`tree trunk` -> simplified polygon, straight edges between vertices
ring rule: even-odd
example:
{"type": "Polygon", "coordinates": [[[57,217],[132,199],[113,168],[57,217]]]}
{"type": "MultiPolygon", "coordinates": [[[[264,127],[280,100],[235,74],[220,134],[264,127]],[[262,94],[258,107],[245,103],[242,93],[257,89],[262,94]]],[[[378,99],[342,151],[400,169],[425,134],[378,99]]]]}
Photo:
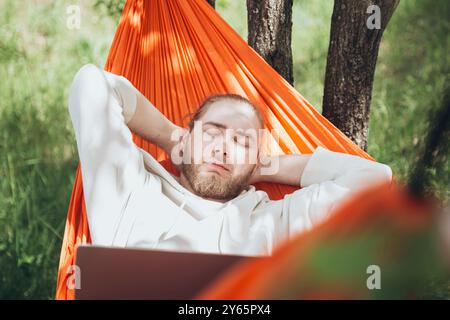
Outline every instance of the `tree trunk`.
{"type": "Polygon", "coordinates": [[[332,18],[330,41],[327,62],[323,103],[323,115],[335,125],[361,148],[367,150],[368,129],[371,97],[373,84],[374,74],[380,42],[384,31],[400,0],[335,0],[332,18]],[[379,8],[370,6],[375,5],[379,8]]]}
{"type": "Polygon", "coordinates": [[[247,0],[248,20],[248,44],[252,47],[282,76],[292,85],[293,83],[293,68],[291,42],[292,26],[292,10],[293,0],[247,0]]]}
{"type": "Polygon", "coordinates": [[[214,8],[215,8],[215,4],[216,0],[207,0],[208,3],[214,8]]]}

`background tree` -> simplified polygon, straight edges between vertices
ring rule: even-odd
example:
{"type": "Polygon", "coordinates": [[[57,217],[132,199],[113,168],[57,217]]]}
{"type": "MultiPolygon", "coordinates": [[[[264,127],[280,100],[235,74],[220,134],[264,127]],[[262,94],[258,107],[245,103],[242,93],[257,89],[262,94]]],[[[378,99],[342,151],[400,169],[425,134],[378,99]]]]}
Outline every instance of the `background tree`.
{"type": "Polygon", "coordinates": [[[291,43],[292,33],[292,10],[293,0],[247,0],[248,28],[248,44],[252,47],[281,75],[291,84],[293,84],[293,67],[291,43]]]}
{"type": "Polygon", "coordinates": [[[374,75],[380,42],[384,31],[400,0],[335,0],[332,17],[330,41],[327,62],[323,103],[323,115],[327,118],[359,146],[367,151],[367,143],[370,107],[374,75]]]}
{"type": "Polygon", "coordinates": [[[215,4],[216,0],[207,0],[208,3],[214,8],[215,8],[215,4]]]}

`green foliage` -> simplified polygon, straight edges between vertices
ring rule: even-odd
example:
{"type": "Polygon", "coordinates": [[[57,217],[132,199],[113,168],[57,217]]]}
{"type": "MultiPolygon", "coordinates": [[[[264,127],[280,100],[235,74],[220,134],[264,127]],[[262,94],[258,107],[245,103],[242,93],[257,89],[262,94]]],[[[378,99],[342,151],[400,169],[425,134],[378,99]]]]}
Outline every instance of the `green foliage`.
{"type": "MultiPolygon", "coordinates": [[[[369,152],[377,158],[390,164],[399,179],[406,180],[407,176],[423,149],[424,141],[429,130],[429,125],[430,116],[441,106],[445,82],[450,80],[449,76],[450,58],[448,54],[450,39],[448,35],[450,31],[450,2],[443,0],[435,1],[401,1],[397,10],[391,20],[385,33],[381,45],[375,80],[369,138],[369,152]]],[[[439,156],[439,166],[429,171],[433,191],[439,198],[446,200],[450,199],[450,168],[447,148],[439,156]]]]}
{"type": "Polygon", "coordinates": [[[0,2],[0,129],[0,299],[53,298],[56,281],[56,273],[67,211],[78,161],[75,142],[67,109],[67,94],[71,80],[77,69],[84,63],[93,62],[100,65],[104,62],[112,38],[115,25],[109,18],[95,15],[88,1],[81,2],[82,17],[80,30],[69,30],[66,26],[66,5],[62,3],[54,4],[47,2],[42,4],[12,1],[0,2]]]}
{"type": "Polygon", "coordinates": [[[94,7],[102,13],[110,16],[116,21],[118,21],[122,12],[123,8],[124,8],[125,0],[96,0],[94,7]]]}
{"type": "MultiPolygon", "coordinates": [[[[124,0],[95,1],[82,0],[78,2],[81,8],[81,29],[69,30],[66,25],[68,3],[59,1],[26,2],[6,0],[0,2],[0,156],[0,298],[27,298],[46,299],[53,298],[62,236],[78,159],[75,142],[67,109],[67,95],[72,77],[80,66],[89,62],[104,65],[124,0]]],[[[448,47],[450,29],[448,20],[449,4],[446,0],[428,1],[409,0],[401,2],[386,32],[381,46],[373,96],[369,141],[369,152],[376,158],[391,165],[400,180],[405,179],[409,169],[414,162],[426,131],[428,114],[438,107],[449,64],[448,47]]],[[[294,0],[293,42],[295,86],[320,111],[332,8],[332,1],[294,0]]],[[[217,10],[246,40],[247,34],[245,1],[217,0],[217,10]]],[[[444,157],[444,165],[432,172],[433,190],[443,199],[449,199],[449,174],[448,157],[444,157]]]]}

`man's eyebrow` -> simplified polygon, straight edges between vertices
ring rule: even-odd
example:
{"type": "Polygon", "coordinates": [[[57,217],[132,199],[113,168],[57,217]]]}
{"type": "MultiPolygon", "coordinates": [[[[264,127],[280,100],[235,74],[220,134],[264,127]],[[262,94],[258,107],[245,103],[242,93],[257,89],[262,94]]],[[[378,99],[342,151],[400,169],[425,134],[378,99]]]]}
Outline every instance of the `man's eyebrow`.
{"type": "Polygon", "coordinates": [[[205,122],[203,125],[210,125],[223,129],[227,129],[227,126],[224,125],[216,122],[210,121],[205,122]]]}

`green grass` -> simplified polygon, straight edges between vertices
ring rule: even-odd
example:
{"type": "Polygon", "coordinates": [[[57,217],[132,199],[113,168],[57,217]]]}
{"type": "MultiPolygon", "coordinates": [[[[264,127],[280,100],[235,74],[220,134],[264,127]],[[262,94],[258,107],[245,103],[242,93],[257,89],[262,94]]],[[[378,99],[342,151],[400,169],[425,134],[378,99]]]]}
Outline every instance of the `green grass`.
{"type": "MultiPolygon", "coordinates": [[[[68,90],[73,75],[80,66],[89,62],[104,65],[117,20],[108,16],[99,6],[94,7],[94,1],[81,0],[81,30],[68,30],[66,26],[66,8],[72,1],[28,1],[0,0],[0,252],[0,298],[34,298],[45,299],[53,297],[60,249],[66,215],[78,160],[73,132],[66,106],[68,90]]],[[[390,165],[399,179],[404,180],[416,158],[426,131],[428,114],[438,107],[449,66],[448,50],[450,29],[449,22],[449,3],[445,0],[434,1],[402,0],[382,40],[374,87],[369,139],[369,152],[376,158],[390,165]]],[[[295,86],[312,104],[321,109],[325,67],[328,44],[332,1],[297,0],[294,4],[293,43],[295,86]]],[[[246,40],[247,34],[245,1],[217,0],[217,10],[246,40]]],[[[433,191],[446,202],[450,197],[448,187],[450,181],[447,157],[442,167],[431,171],[433,191]]]]}
{"type": "Polygon", "coordinates": [[[70,121],[67,110],[67,92],[73,75],[82,64],[92,62],[103,65],[114,33],[115,25],[110,18],[95,15],[88,1],[82,2],[82,22],[80,30],[71,31],[66,28],[66,2],[36,1],[20,2],[7,0],[0,2],[0,124],[1,131],[0,144],[0,298],[51,298],[54,294],[55,278],[67,210],[78,160],[70,121]]]}
{"type": "MultiPolygon", "coordinates": [[[[401,1],[398,10],[391,20],[382,42],[375,80],[369,138],[369,152],[377,158],[390,164],[399,179],[404,180],[417,158],[418,154],[422,149],[429,126],[429,116],[440,107],[444,89],[445,82],[449,80],[450,62],[449,49],[450,39],[448,35],[450,30],[450,3],[446,1],[423,1],[412,0],[401,1]]],[[[448,150],[446,155],[440,162],[439,168],[430,170],[431,184],[438,198],[449,200],[450,196],[449,189],[450,184],[448,150]]]]}

